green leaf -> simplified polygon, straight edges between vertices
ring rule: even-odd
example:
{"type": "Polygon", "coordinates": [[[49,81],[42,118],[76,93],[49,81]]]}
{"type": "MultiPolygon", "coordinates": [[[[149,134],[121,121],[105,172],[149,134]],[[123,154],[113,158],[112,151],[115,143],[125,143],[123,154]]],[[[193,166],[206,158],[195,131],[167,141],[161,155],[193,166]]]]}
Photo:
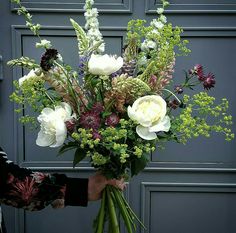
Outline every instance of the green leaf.
{"type": "Polygon", "coordinates": [[[58,157],[59,156],[70,150],[77,148],[78,145],[77,142],[70,142],[68,143],[63,145],[60,149],[58,153],[58,157]]]}
{"type": "Polygon", "coordinates": [[[131,176],[137,175],[140,172],[146,167],[148,160],[148,159],[145,155],[144,153],[140,158],[138,158],[133,161],[132,160],[131,167],[131,176]]]}
{"type": "Polygon", "coordinates": [[[79,53],[83,53],[82,54],[88,50],[89,46],[89,44],[86,34],[81,26],[76,22],[72,19],[70,19],[72,26],[73,26],[76,33],[77,39],[78,41],[79,53]]]}
{"type": "Polygon", "coordinates": [[[74,155],[73,166],[74,167],[82,160],[86,157],[86,154],[84,150],[85,149],[77,148],[74,155]]]}

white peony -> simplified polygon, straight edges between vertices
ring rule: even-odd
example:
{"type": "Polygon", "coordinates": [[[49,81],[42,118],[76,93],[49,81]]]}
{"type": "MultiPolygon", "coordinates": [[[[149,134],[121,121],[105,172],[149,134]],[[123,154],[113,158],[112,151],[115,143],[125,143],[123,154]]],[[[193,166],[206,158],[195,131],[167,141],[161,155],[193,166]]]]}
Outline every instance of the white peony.
{"type": "Polygon", "coordinates": [[[92,55],[88,63],[88,66],[89,72],[95,75],[109,75],[119,70],[123,65],[123,58],[119,57],[117,58],[114,56],[110,56],[106,54],[104,55],[98,55],[92,54],[92,55]]]}
{"type": "Polygon", "coordinates": [[[37,73],[37,70],[33,70],[33,69],[26,75],[25,75],[19,79],[19,85],[20,87],[23,83],[25,81],[32,78],[41,77],[44,75],[42,73],[39,77],[36,73],[37,73]]]}
{"type": "Polygon", "coordinates": [[[55,107],[55,110],[54,110],[50,108],[44,108],[41,113],[37,118],[40,124],[41,128],[37,138],[36,143],[39,146],[45,147],[48,146],[53,147],[57,147],[61,146],[64,142],[66,138],[67,134],[67,130],[65,122],[72,119],[72,117],[73,119],[71,107],[66,103],[64,102],[60,105],[55,107]]]}
{"type": "Polygon", "coordinates": [[[128,108],[128,115],[132,120],[137,121],[139,125],[136,127],[136,131],[138,135],[142,138],[146,140],[152,140],[156,138],[157,138],[157,136],[155,132],[158,132],[163,131],[168,132],[170,128],[170,120],[169,116],[166,115],[166,103],[164,99],[160,96],[158,95],[150,95],[148,96],[140,97],[133,103],[132,108],[130,105],[128,108]]]}

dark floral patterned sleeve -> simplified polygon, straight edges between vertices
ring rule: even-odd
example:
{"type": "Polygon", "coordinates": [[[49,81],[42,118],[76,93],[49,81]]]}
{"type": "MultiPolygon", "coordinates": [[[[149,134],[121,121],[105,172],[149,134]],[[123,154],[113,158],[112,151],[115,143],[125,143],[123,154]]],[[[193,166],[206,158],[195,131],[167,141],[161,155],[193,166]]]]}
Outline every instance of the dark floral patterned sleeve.
{"type": "Polygon", "coordinates": [[[59,208],[63,207],[67,205],[80,206],[87,206],[88,198],[88,179],[69,178],[65,175],[61,174],[54,174],[50,175],[45,173],[33,172],[29,169],[21,168],[12,162],[8,160],[6,155],[0,147],[0,204],[4,204],[13,206],[19,208],[23,208],[32,211],[36,210],[40,210],[44,208],[49,205],[55,208],[59,208]]]}

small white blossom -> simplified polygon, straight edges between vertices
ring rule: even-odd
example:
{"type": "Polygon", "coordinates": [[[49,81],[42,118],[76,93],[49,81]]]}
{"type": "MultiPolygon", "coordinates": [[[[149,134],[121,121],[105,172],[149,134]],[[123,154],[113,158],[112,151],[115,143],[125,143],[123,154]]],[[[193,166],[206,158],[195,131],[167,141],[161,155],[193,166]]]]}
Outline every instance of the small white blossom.
{"type": "Polygon", "coordinates": [[[50,49],[48,48],[52,47],[51,42],[45,39],[44,39],[40,41],[40,43],[37,42],[36,44],[36,48],[43,48],[50,49]]]}
{"type": "Polygon", "coordinates": [[[162,15],[159,17],[159,18],[162,23],[164,24],[168,21],[167,20],[166,16],[162,15]]]}
{"type": "Polygon", "coordinates": [[[164,11],[164,9],[162,8],[157,8],[157,12],[158,14],[162,14],[164,11]]]}
{"type": "Polygon", "coordinates": [[[156,19],[155,19],[151,21],[151,26],[155,27],[155,28],[159,29],[163,28],[164,25],[163,22],[161,22],[156,19]]]}
{"type": "Polygon", "coordinates": [[[141,57],[138,61],[138,65],[142,66],[147,64],[147,60],[146,56],[141,57]]]}
{"type": "Polygon", "coordinates": [[[98,12],[97,8],[91,8],[93,9],[89,9],[84,13],[84,17],[85,15],[86,20],[90,18],[96,18],[98,16],[98,12]]]}
{"type": "Polygon", "coordinates": [[[57,60],[63,63],[63,59],[62,55],[58,53],[57,58],[57,60]]]}
{"type": "Polygon", "coordinates": [[[156,43],[154,41],[150,40],[144,40],[144,41],[141,45],[141,50],[144,51],[151,49],[157,48],[156,47],[156,43]]]}
{"type": "Polygon", "coordinates": [[[27,81],[26,80],[35,78],[39,77],[43,77],[43,74],[39,75],[37,75],[38,70],[33,70],[33,69],[26,75],[25,75],[19,79],[19,86],[22,86],[23,82],[27,81]]]}

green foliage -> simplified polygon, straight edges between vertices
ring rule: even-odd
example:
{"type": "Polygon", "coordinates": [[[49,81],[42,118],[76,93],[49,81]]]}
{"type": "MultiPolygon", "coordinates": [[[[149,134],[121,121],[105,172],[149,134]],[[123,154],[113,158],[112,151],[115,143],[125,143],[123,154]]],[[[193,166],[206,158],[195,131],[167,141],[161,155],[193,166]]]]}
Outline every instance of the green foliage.
{"type": "Polygon", "coordinates": [[[72,26],[73,26],[77,36],[78,44],[79,54],[81,55],[85,54],[88,50],[89,46],[89,42],[87,38],[86,34],[80,25],[72,19],[70,19],[72,26]]]}
{"type": "MultiPolygon", "coordinates": [[[[37,76],[39,77],[29,78],[30,79],[24,81],[21,86],[19,86],[19,82],[15,80],[14,82],[15,90],[10,96],[10,100],[15,102],[15,103],[20,107],[14,111],[18,112],[18,113],[23,111],[28,106],[35,112],[41,112],[43,108],[53,106],[53,104],[48,94],[44,85],[45,82],[41,77],[37,76]]],[[[20,122],[25,123],[31,123],[35,124],[35,117],[31,116],[23,116],[20,118],[20,122]]]]}
{"type": "Polygon", "coordinates": [[[137,46],[141,47],[142,40],[145,36],[148,30],[145,26],[146,22],[146,20],[142,20],[139,19],[135,20],[131,20],[128,22],[127,29],[126,42],[128,45],[131,41],[135,40],[137,44],[137,46]]]}
{"type": "Polygon", "coordinates": [[[22,57],[18,59],[14,59],[7,62],[7,65],[12,66],[20,66],[24,68],[26,68],[30,70],[38,68],[40,68],[40,66],[36,63],[34,59],[31,59],[27,57],[22,57]]]}
{"type": "Polygon", "coordinates": [[[74,155],[73,163],[73,167],[74,167],[81,161],[86,157],[86,154],[83,149],[82,149],[78,147],[77,148],[74,155]]]}
{"type": "Polygon", "coordinates": [[[180,142],[185,144],[190,138],[201,136],[210,137],[212,132],[223,133],[225,136],[225,140],[229,141],[233,139],[234,135],[229,127],[232,123],[232,116],[228,115],[228,102],[224,97],[219,105],[215,103],[215,98],[210,96],[205,92],[201,92],[190,97],[185,94],[184,99],[184,103],[187,104],[187,107],[183,109],[179,115],[172,118],[171,125],[171,129],[175,132],[177,137],[180,142]]]}

